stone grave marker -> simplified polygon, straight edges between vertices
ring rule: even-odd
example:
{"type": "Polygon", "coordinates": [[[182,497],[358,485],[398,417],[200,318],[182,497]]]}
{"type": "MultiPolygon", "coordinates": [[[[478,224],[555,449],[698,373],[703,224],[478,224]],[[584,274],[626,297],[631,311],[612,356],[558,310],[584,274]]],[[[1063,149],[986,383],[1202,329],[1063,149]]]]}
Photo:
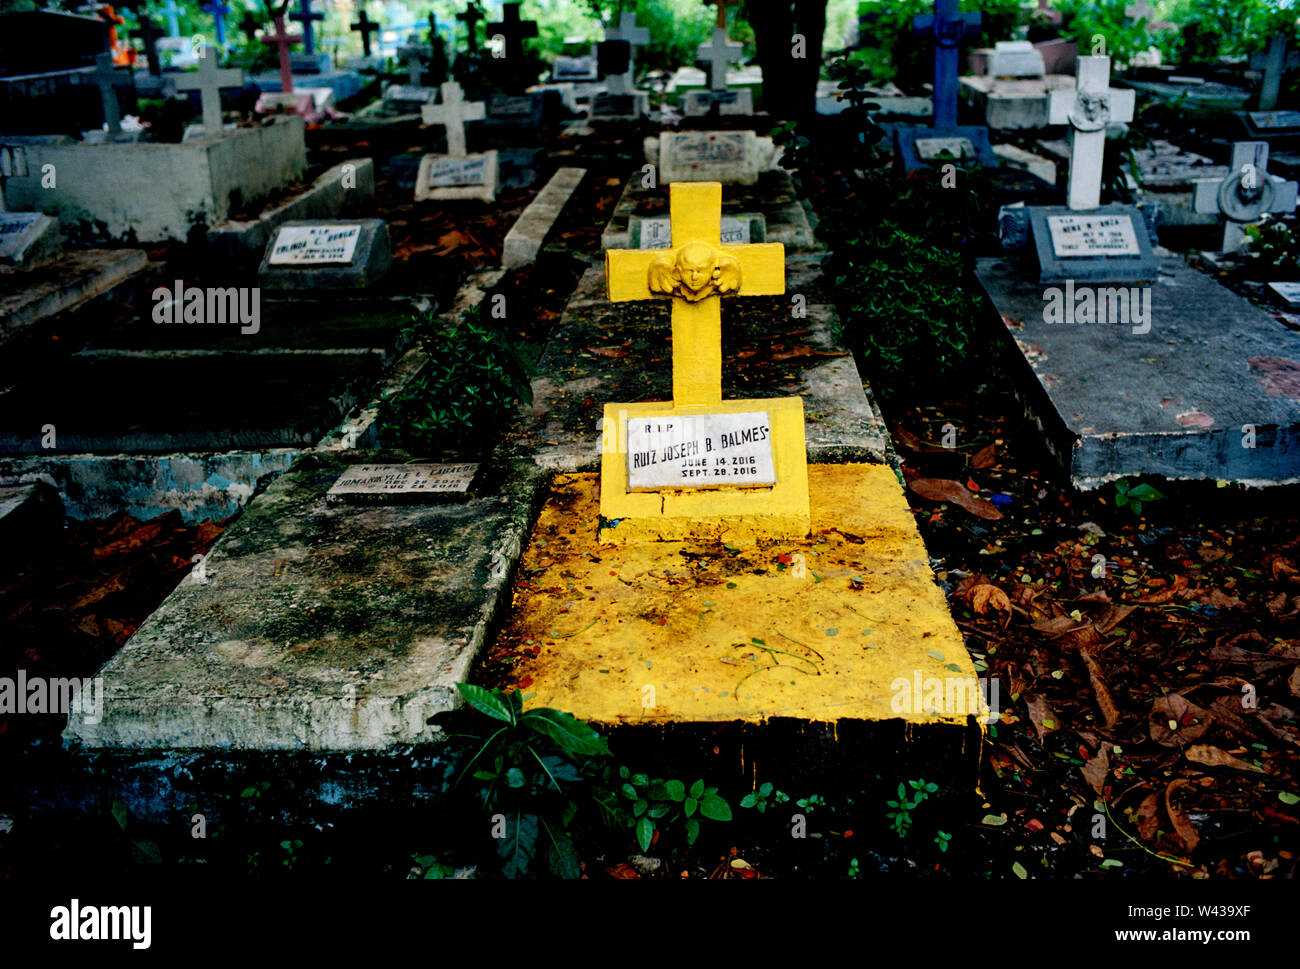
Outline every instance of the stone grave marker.
{"type": "Polygon", "coordinates": [[[989,59],[989,74],[996,77],[1042,77],[1046,72],[1043,56],[1030,41],[998,41],[989,59]]]}
{"type": "Polygon", "coordinates": [[[110,140],[120,139],[123,134],[119,104],[114,84],[115,70],[111,54],[105,53],[96,56],[96,70],[93,78],[99,89],[108,136],[110,140]]]}
{"type": "Polygon", "coordinates": [[[1138,281],[1155,279],[1157,269],[1146,222],[1135,206],[1099,206],[1107,123],[1133,119],[1134,91],[1109,89],[1109,57],[1079,57],[1077,87],[1074,92],[1052,92],[1051,123],[1071,125],[1071,150],[1066,207],[1032,206],[1021,210],[1034,243],[1026,251],[1037,259],[1039,282],[1064,282],[1138,281]]]}
{"type": "Polygon", "coordinates": [[[1256,222],[1266,214],[1280,214],[1294,212],[1297,202],[1297,184],[1267,173],[1269,146],[1265,141],[1234,142],[1229,174],[1223,179],[1197,179],[1194,183],[1194,206],[1198,213],[1217,213],[1224,219],[1223,252],[1238,252],[1244,248],[1246,240],[1244,225],[1256,222]]]}
{"type": "Polygon", "coordinates": [[[415,188],[415,201],[475,198],[490,202],[495,198],[499,179],[497,150],[467,155],[464,127],[465,121],[485,119],[484,102],[466,102],[458,82],[448,81],[442,85],[442,104],[423,106],[422,117],[425,124],[442,124],[446,130],[448,150],[446,155],[425,155],[421,160],[415,188]]]}
{"type": "Polygon", "coordinates": [[[139,26],[128,35],[132,38],[141,40],[144,47],[148,73],[155,77],[161,75],[161,64],[159,59],[157,42],[163,35],[152,19],[146,13],[138,12],[139,26]]]}
{"type": "MultiPolygon", "coordinates": [[[[905,172],[931,165],[933,161],[921,157],[916,144],[918,139],[951,138],[963,139],[970,147],[974,159],[983,167],[996,167],[997,160],[990,147],[986,127],[957,125],[959,50],[962,40],[978,33],[981,13],[959,13],[959,0],[935,0],[935,13],[918,15],[912,20],[915,35],[930,38],[934,46],[933,89],[933,120],[931,129],[900,127],[895,131],[895,150],[898,163],[905,172]]],[[[944,158],[954,157],[945,153],[944,158]]]]}
{"type": "Polygon", "coordinates": [[[371,37],[381,29],[381,25],[368,17],[367,11],[363,8],[359,13],[357,21],[349,25],[349,30],[360,34],[362,42],[364,58],[368,61],[373,58],[371,37]]]}
{"type": "Polygon", "coordinates": [[[1290,110],[1281,111],[1260,111],[1238,112],[1237,116],[1241,122],[1249,138],[1253,140],[1269,140],[1294,139],[1300,137],[1300,111],[1290,110]]]}
{"type": "MultiPolygon", "coordinates": [[[[747,89],[729,89],[727,83],[727,72],[729,64],[741,62],[743,51],[743,45],[730,40],[724,25],[720,24],[715,27],[710,41],[699,46],[696,60],[708,63],[709,89],[704,91],[690,91],[685,93],[681,101],[683,114],[687,116],[707,116],[716,106],[720,114],[731,115],[753,115],[752,92],[747,89]]],[[[719,17],[720,22],[725,15],[721,7],[719,17]]]]}
{"type": "Polygon", "coordinates": [[[324,14],[313,13],[311,9],[311,0],[300,0],[297,12],[290,14],[289,19],[302,24],[302,41],[305,54],[311,55],[315,52],[313,23],[325,20],[324,14]]]}
{"type": "Polygon", "coordinates": [[[552,66],[551,82],[590,82],[598,79],[597,60],[594,55],[589,55],[578,57],[559,55],[552,66]]]}
{"type": "Polygon", "coordinates": [[[616,26],[606,29],[601,58],[601,72],[605,78],[607,93],[593,97],[590,120],[635,120],[649,112],[649,95],[634,88],[635,48],[650,42],[649,30],[636,25],[635,12],[625,11],[616,26]],[[618,61],[618,66],[608,71],[604,68],[610,61],[609,45],[619,46],[614,59],[618,61]]]}
{"type": "Polygon", "coordinates": [[[1292,310],[1300,310],[1300,282],[1290,281],[1268,283],[1268,287],[1274,298],[1292,310]]]}
{"type": "Polygon", "coordinates": [[[672,300],[672,402],[607,403],[604,408],[600,506],[602,542],[670,540],[716,529],[719,523],[741,516],[761,534],[791,538],[807,535],[810,525],[802,399],[721,400],[721,299],[784,293],[784,247],[776,243],[725,246],[721,241],[721,183],[674,183],[670,187],[671,250],[606,250],[607,291],[611,302],[667,298],[672,300]]]}
{"type": "Polygon", "coordinates": [[[203,132],[205,136],[217,137],[223,130],[220,94],[220,88],[240,87],[243,83],[243,71],[236,69],[221,70],[218,66],[219,54],[213,47],[205,47],[196,72],[177,75],[174,80],[177,91],[199,90],[201,99],[203,132]]]}
{"type": "Polygon", "coordinates": [[[61,242],[58,221],[39,212],[10,212],[0,211],[0,266],[30,266],[56,256],[60,250],[61,242]]]}
{"type": "Polygon", "coordinates": [[[478,463],[435,463],[431,464],[363,464],[350,466],[335,482],[326,493],[326,502],[333,504],[403,504],[466,499],[479,467],[478,463]]]}
{"type": "Polygon", "coordinates": [[[361,289],[373,284],[391,269],[392,257],[387,223],[380,219],[313,221],[289,221],[279,226],[267,247],[259,272],[259,283],[269,289],[295,290],[336,289],[361,289]]]}
{"type": "Polygon", "coordinates": [[[502,57],[491,59],[495,65],[499,60],[500,77],[507,93],[518,93],[536,78],[527,77],[523,40],[539,36],[536,21],[522,20],[520,16],[521,4],[516,2],[502,4],[502,21],[487,23],[487,34],[489,38],[499,38],[502,48],[502,57]]]}
{"type": "MultiPolygon", "coordinates": [[[[717,181],[727,183],[753,184],[761,171],[770,167],[772,155],[770,139],[759,139],[753,131],[664,131],[657,140],[659,178],[660,184],[684,181],[717,181]]],[[[656,140],[652,139],[648,144],[654,146],[656,140]]]]}
{"type": "MultiPolygon", "coordinates": [[[[634,215],[629,218],[628,231],[628,244],[630,249],[662,249],[671,248],[671,220],[666,217],[647,217],[634,215]]],[[[722,216],[720,231],[722,245],[735,245],[766,242],[766,225],[764,217],[760,214],[747,213],[735,216],[722,216]]]]}
{"type": "Polygon", "coordinates": [[[201,5],[200,9],[212,16],[216,45],[220,51],[225,51],[227,44],[225,26],[225,17],[231,12],[231,8],[221,0],[212,0],[201,5]]]}

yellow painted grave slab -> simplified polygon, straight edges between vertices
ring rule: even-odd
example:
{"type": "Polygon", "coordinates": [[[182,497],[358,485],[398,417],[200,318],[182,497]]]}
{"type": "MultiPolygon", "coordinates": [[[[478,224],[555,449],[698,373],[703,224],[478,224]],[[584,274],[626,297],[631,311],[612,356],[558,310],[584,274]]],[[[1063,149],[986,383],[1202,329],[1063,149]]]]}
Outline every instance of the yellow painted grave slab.
{"type": "Polygon", "coordinates": [[[521,582],[500,642],[518,649],[517,675],[527,682],[528,706],[552,706],[599,723],[750,721],[782,716],[816,721],[901,719],[910,724],[968,724],[967,715],[984,716],[988,711],[977,689],[976,672],[938,586],[901,487],[889,466],[813,465],[808,470],[814,533],[801,540],[761,540],[749,545],[697,540],[601,545],[596,530],[598,476],[590,474],[558,476],[521,563],[521,582]]]}

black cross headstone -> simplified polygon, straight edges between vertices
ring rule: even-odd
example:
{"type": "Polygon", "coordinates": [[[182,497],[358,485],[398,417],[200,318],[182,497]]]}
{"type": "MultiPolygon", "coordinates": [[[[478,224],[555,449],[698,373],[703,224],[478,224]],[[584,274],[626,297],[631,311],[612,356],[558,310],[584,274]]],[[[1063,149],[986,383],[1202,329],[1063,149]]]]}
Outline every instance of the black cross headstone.
{"type": "Polygon", "coordinates": [[[500,35],[504,41],[504,57],[517,64],[524,56],[523,39],[538,37],[538,29],[535,21],[520,20],[520,3],[505,3],[503,7],[503,18],[501,22],[488,23],[487,29],[490,36],[500,35]]]}
{"type": "Polygon", "coordinates": [[[431,50],[431,60],[429,66],[429,73],[433,75],[432,85],[439,86],[447,80],[449,64],[446,52],[445,39],[439,34],[436,16],[432,11],[428,14],[429,32],[429,42],[431,50]]]}
{"type": "Polygon", "coordinates": [[[477,27],[479,22],[486,16],[476,2],[470,2],[464,12],[457,15],[457,19],[466,24],[468,36],[467,43],[467,50],[472,54],[478,51],[478,38],[477,27]]]}
{"type": "Polygon", "coordinates": [[[379,24],[370,20],[366,11],[362,9],[357,22],[351,25],[350,29],[361,34],[365,57],[370,57],[372,53],[371,42],[371,34],[381,29],[379,24]]]}
{"type": "Polygon", "coordinates": [[[161,69],[156,42],[163,35],[160,29],[147,15],[139,13],[139,27],[135,30],[131,31],[129,35],[132,39],[139,39],[143,42],[149,75],[160,76],[161,69]]]}
{"type": "Polygon", "coordinates": [[[257,33],[262,25],[261,23],[251,10],[246,10],[243,17],[238,26],[240,30],[245,36],[247,43],[251,44],[255,42],[257,33]]]}

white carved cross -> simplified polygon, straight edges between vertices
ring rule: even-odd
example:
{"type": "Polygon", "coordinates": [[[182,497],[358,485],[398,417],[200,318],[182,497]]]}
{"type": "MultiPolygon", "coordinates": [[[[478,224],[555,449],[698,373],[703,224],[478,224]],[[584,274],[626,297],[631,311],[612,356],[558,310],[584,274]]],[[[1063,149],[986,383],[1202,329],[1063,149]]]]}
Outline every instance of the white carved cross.
{"type": "Polygon", "coordinates": [[[743,45],[729,40],[725,28],[715,27],[711,42],[698,46],[697,59],[710,62],[710,88],[714,91],[727,91],[726,76],[727,68],[730,63],[738,63],[742,58],[743,45]]]}
{"type": "Polygon", "coordinates": [[[200,90],[204,130],[207,137],[214,137],[222,133],[222,120],[220,96],[220,88],[239,87],[243,85],[243,71],[236,69],[219,69],[215,46],[205,45],[199,59],[197,72],[176,75],[175,86],[178,91],[191,90],[200,90]]]}
{"type": "Polygon", "coordinates": [[[650,43],[650,31],[646,28],[637,27],[635,12],[624,11],[617,26],[607,29],[604,38],[608,41],[625,40],[630,46],[628,70],[623,74],[609,76],[606,80],[608,92],[615,95],[631,94],[634,88],[634,69],[636,48],[650,43]]]}
{"type": "Polygon", "coordinates": [[[447,155],[451,157],[466,157],[466,143],[464,122],[485,119],[485,106],[483,102],[466,102],[461,87],[456,81],[448,81],[441,85],[442,99],[440,104],[427,104],[421,107],[422,120],[427,124],[442,124],[445,128],[448,148],[447,155]]]}
{"type": "Polygon", "coordinates": [[[1297,201],[1297,183],[1276,178],[1267,172],[1269,145],[1263,141],[1234,142],[1229,173],[1224,178],[1196,179],[1194,185],[1194,209],[1199,213],[1218,213],[1225,219],[1222,252],[1238,252],[1245,246],[1244,226],[1257,220],[1267,213],[1289,213],[1295,209],[1297,201]]]}
{"type": "Polygon", "coordinates": [[[1110,58],[1106,56],[1080,56],[1078,60],[1076,90],[1055,90],[1051,92],[1049,124],[1071,124],[1071,152],[1068,181],[1067,204],[1071,210],[1087,210],[1099,206],[1107,123],[1131,121],[1134,115],[1135,91],[1109,88],[1110,58]]]}
{"type": "Polygon", "coordinates": [[[96,69],[93,77],[99,89],[106,123],[110,139],[121,134],[119,103],[113,83],[115,72],[111,53],[102,53],[96,56],[96,69]]]}

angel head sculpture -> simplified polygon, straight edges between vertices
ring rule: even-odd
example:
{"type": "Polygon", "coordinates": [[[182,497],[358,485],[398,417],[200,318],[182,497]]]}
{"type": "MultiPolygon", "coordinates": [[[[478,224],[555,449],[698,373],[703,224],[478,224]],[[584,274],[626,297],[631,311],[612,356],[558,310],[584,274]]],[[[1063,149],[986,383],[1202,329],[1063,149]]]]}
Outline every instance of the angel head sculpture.
{"type": "Polygon", "coordinates": [[[652,262],[648,272],[648,286],[652,293],[676,296],[695,303],[713,295],[721,296],[736,292],[741,284],[741,269],[739,260],[725,251],[701,242],[691,242],[674,251],[667,251],[652,262]]]}

